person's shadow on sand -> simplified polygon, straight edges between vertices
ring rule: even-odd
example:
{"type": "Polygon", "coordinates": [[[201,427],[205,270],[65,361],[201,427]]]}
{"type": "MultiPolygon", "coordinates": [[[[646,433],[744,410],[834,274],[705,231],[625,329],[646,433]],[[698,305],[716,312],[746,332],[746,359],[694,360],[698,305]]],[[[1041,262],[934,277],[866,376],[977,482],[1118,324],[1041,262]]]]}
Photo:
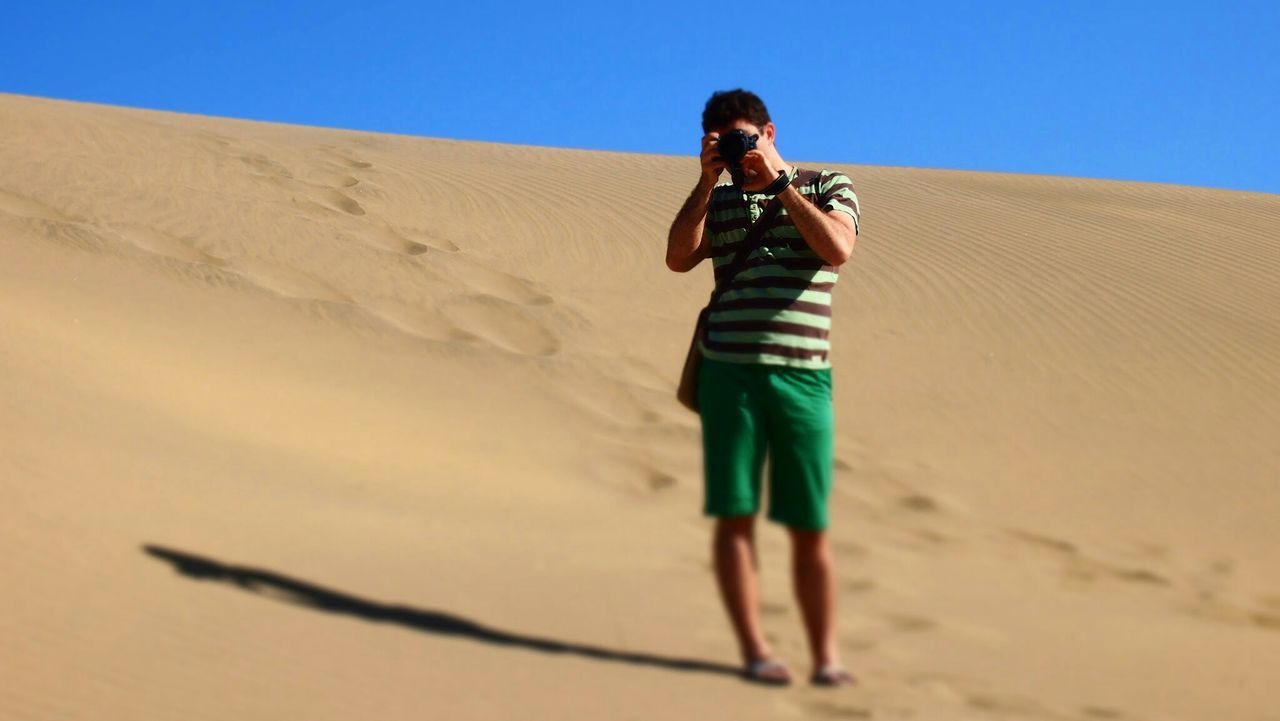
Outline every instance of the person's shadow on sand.
{"type": "Polygon", "coordinates": [[[460,616],[438,611],[383,604],[265,570],[241,566],[231,566],[212,559],[148,544],[143,547],[148,554],[171,563],[176,571],[193,579],[218,581],[275,599],[323,611],[353,615],[372,621],[396,623],[418,630],[554,654],[572,654],[607,661],[628,663],[684,671],[739,675],[738,669],[727,665],[704,661],[609,649],[591,645],[565,642],[490,628],[460,616]]]}

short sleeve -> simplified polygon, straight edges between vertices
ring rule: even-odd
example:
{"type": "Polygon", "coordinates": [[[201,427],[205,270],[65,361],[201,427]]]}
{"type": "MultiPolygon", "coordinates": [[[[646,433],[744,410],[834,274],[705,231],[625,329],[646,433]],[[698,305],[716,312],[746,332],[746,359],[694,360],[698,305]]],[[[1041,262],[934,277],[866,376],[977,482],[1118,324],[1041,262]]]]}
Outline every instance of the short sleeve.
{"type": "Polygon", "coordinates": [[[818,190],[818,206],[824,211],[839,211],[849,214],[855,222],[855,228],[860,227],[860,205],[852,182],[848,176],[838,171],[825,171],[821,178],[818,190]]]}
{"type": "Polygon", "coordinates": [[[710,203],[707,214],[704,220],[703,231],[703,240],[714,245],[720,226],[713,218],[714,213],[723,205],[724,200],[721,196],[724,192],[729,192],[733,186],[722,184],[713,187],[710,203]]]}

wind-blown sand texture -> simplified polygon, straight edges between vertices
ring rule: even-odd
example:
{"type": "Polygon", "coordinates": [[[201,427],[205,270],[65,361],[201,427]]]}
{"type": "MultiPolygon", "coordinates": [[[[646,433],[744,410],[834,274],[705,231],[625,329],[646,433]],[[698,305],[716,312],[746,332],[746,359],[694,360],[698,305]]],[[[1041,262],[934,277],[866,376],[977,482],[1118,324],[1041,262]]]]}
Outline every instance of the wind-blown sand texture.
{"type": "MultiPolygon", "coordinates": [[[[832,535],[838,556],[842,650],[860,685],[843,691],[751,687],[733,676],[737,655],[709,568],[709,521],[699,515],[702,460],[697,419],[673,399],[694,319],[711,288],[710,264],[674,274],[663,263],[667,227],[697,178],[695,131],[689,157],[552,149],[344,131],[0,94],[0,531],[5,589],[0,604],[0,719],[309,719],[1080,719],[1275,721],[1280,705],[1280,196],[1131,182],[846,165],[864,206],[862,235],[835,291],[832,339],[838,437],[832,535]]],[[[763,616],[776,648],[803,678],[808,658],[789,583],[786,533],[762,524],[763,616]]]]}

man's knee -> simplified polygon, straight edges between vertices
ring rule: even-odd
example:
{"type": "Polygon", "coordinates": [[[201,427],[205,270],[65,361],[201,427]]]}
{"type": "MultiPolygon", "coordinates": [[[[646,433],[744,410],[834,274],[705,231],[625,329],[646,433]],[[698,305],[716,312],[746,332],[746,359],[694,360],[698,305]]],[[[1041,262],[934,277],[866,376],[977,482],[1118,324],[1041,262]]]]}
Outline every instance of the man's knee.
{"type": "Polygon", "coordinates": [[[753,532],[756,518],[755,514],[746,515],[724,516],[717,517],[715,532],[716,537],[750,536],[753,532]]]}
{"type": "Polygon", "coordinates": [[[788,526],[788,532],[791,537],[793,550],[797,556],[817,556],[826,553],[828,549],[828,535],[825,529],[819,530],[805,528],[794,526],[788,526]]]}

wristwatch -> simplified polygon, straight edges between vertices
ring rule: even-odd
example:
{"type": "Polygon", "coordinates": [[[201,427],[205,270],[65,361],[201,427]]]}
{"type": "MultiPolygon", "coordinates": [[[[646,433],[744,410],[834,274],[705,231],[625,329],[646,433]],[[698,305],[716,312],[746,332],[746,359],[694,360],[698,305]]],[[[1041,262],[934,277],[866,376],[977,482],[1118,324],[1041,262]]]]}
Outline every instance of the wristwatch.
{"type": "Polygon", "coordinates": [[[759,192],[771,195],[777,195],[786,189],[790,184],[790,180],[785,170],[779,170],[779,177],[768,186],[759,192]]]}

